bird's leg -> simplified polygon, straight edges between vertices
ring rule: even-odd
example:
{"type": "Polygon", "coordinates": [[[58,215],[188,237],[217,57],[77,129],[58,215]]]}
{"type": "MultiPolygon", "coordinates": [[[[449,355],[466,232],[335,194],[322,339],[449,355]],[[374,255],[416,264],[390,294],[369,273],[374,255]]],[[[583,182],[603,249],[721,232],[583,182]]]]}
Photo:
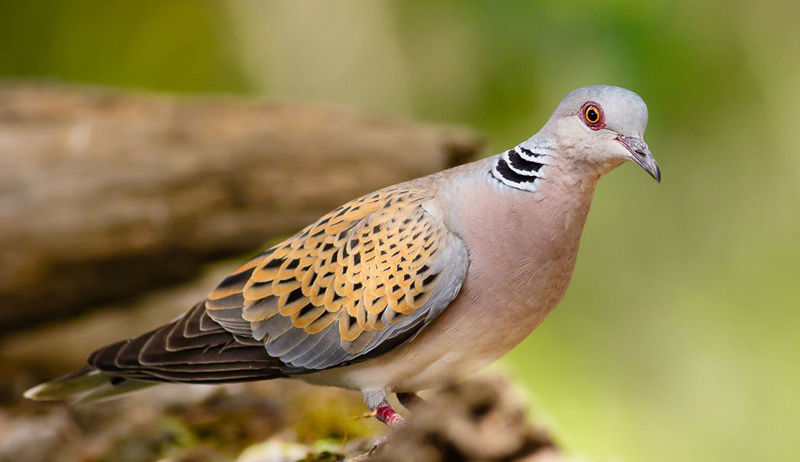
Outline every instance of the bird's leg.
{"type": "Polygon", "coordinates": [[[386,390],[363,390],[362,393],[365,402],[374,415],[378,420],[391,427],[397,427],[403,424],[404,420],[392,407],[389,403],[386,397],[386,390]]]}
{"type": "Polygon", "coordinates": [[[377,405],[373,411],[375,412],[375,416],[378,420],[391,427],[398,427],[405,423],[405,419],[393,409],[386,399],[384,399],[377,405]]]}
{"type": "MultiPolygon", "coordinates": [[[[362,391],[366,404],[373,413],[376,419],[382,422],[393,429],[401,426],[405,423],[405,419],[395,411],[387,400],[385,391],[362,391]]],[[[368,454],[372,454],[389,440],[393,434],[393,430],[382,436],[375,441],[368,454]]]]}
{"type": "Polygon", "coordinates": [[[372,455],[384,445],[392,438],[394,431],[405,423],[405,419],[393,409],[389,403],[384,399],[373,411],[377,419],[392,428],[389,432],[375,440],[371,448],[367,454],[372,455]]]}
{"type": "Polygon", "coordinates": [[[400,403],[406,408],[410,410],[416,407],[425,402],[425,400],[415,393],[411,392],[402,392],[398,393],[395,393],[400,403]]]}

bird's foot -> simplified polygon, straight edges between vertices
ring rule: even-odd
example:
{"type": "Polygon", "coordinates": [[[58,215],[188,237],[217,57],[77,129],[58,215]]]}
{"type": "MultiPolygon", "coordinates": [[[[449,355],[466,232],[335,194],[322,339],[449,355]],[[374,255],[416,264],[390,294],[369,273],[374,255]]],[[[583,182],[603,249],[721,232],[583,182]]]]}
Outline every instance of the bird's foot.
{"type": "Polygon", "coordinates": [[[373,455],[383,447],[391,440],[395,433],[396,429],[392,429],[387,433],[376,439],[373,443],[369,450],[366,454],[369,456],[373,455]]]}
{"type": "MultiPolygon", "coordinates": [[[[387,400],[384,392],[376,393],[371,393],[367,392],[365,395],[365,400],[372,412],[367,416],[373,417],[392,428],[388,433],[376,439],[367,453],[348,459],[347,462],[354,462],[366,460],[372,455],[381,449],[393,437],[395,430],[405,424],[405,420],[400,414],[395,411],[387,400]]],[[[405,403],[404,406],[409,407],[405,403]]]]}
{"type": "Polygon", "coordinates": [[[389,432],[375,440],[370,449],[364,456],[370,456],[381,449],[388,441],[390,441],[396,430],[404,424],[405,424],[405,419],[398,413],[394,410],[387,400],[384,399],[377,405],[373,411],[375,418],[392,428],[389,432]]]}
{"type": "Polygon", "coordinates": [[[345,462],[362,462],[370,460],[373,455],[384,447],[394,436],[399,427],[396,426],[391,428],[387,433],[379,437],[373,441],[367,452],[345,459],[345,462]]]}

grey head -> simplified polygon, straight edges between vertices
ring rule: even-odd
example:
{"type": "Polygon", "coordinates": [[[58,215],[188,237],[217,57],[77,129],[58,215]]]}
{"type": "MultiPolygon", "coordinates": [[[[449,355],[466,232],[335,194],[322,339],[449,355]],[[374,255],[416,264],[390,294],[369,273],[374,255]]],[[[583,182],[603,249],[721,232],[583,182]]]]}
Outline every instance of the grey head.
{"type": "Polygon", "coordinates": [[[624,88],[613,86],[590,86],[577,89],[564,97],[542,130],[528,141],[535,145],[540,142],[553,146],[575,166],[583,166],[602,174],[629,160],[639,165],[655,179],[660,182],[661,175],[659,167],[643,139],[648,119],[648,113],[646,105],[640,96],[633,92],[624,88]]]}

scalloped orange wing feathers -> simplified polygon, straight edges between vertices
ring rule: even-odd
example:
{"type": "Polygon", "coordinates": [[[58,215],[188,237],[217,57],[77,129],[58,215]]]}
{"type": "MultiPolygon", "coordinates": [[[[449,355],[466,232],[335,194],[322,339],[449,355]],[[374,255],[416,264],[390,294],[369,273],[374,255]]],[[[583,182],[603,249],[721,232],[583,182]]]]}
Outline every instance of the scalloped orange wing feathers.
{"type": "Polygon", "coordinates": [[[236,270],[209,294],[206,304],[208,315],[233,334],[247,334],[264,343],[270,356],[280,358],[291,372],[298,373],[329,368],[365,359],[384,352],[412,337],[445,308],[456,296],[467,271],[468,261],[467,251],[460,239],[448,230],[441,221],[426,210],[425,205],[431,196],[423,190],[401,185],[388,188],[352,201],[332,211],[294,236],[264,252],[236,270]]]}

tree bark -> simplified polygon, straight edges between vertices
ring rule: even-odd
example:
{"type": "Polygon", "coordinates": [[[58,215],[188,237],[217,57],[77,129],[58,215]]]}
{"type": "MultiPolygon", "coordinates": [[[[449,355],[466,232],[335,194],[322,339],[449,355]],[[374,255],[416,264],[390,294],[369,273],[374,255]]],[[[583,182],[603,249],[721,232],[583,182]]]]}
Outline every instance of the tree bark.
{"type": "Polygon", "coordinates": [[[252,250],[270,237],[292,233],[338,204],[387,185],[431,173],[477,155],[482,141],[472,131],[383,120],[342,109],[248,102],[232,98],[200,98],[124,93],[107,89],[6,82],[0,84],[0,331],[54,319],[102,303],[136,295],[151,286],[192,277],[202,262],[224,255],[252,250]]]}

